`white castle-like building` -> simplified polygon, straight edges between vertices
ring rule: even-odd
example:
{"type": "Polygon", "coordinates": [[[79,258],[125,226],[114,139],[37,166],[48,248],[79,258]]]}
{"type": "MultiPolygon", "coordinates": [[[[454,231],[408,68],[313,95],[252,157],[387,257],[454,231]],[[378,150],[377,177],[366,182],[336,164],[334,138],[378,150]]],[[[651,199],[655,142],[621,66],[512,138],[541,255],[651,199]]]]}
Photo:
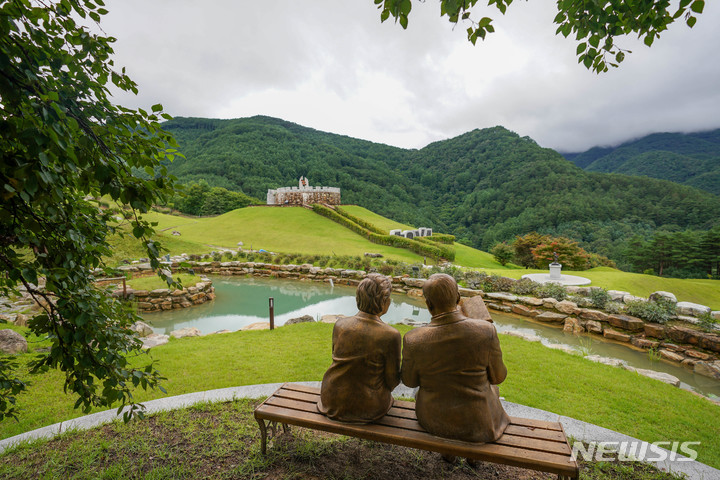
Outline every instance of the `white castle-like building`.
{"type": "Polygon", "coordinates": [[[267,205],[292,206],[299,206],[317,203],[332,205],[341,205],[341,193],[340,188],[336,187],[316,186],[310,186],[306,177],[300,177],[298,187],[283,187],[268,190],[267,195],[267,205]]]}

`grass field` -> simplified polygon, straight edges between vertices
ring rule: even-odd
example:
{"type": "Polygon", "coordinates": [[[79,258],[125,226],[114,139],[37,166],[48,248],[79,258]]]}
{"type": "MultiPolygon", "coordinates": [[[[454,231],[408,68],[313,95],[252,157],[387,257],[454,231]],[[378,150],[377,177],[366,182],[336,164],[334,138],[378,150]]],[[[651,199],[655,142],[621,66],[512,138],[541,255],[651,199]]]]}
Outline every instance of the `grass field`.
{"type": "MultiPolygon", "coordinates": [[[[129,286],[135,290],[143,290],[166,289],[168,288],[167,283],[156,275],[149,275],[151,276],[140,277],[131,279],[128,283],[129,286]]],[[[182,273],[184,274],[173,274],[173,279],[180,282],[184,288],[193,286],[200,281],[200,276],[182,273]]]]}
{"type": "MultiPolygon", "coordinates": [[[[625,272],[607,267],[596,267],[596,268],[584,271],[563,271],[563,273],[587,278],[592,281],[591,285],[614,290],[627,291],[636,296],[646,297],[656,291],[666,291],[674,293],[679,301],[687,301],[706,305],[715,310],[720,310],[720,280],[700,279],[682,279],[668,278],[625,272]]],[[[523,275],[531,273],[547,273],[547,271],[532,269],[487,269],[485,272],[513,278],[519,278],[523,275]]]]}
{"type": "MultiPolygon", "coordinates": [[[[501,336],[503,356],[509,372],[507,380],[501,385],[501,393],[507,400],[569,416],[621,432],[648,441],[666,440],[677,441],[690,440],[703,442],[698,449],[700,461],[720,468],[720,445],[717,441],[717,417],[720,407],[680,389],[619,369],[598,364],[513,337],[501,336]]],[[[161,372],[168,379],[164,384],[170,395],[241,385],[310,380],[320,380],[331,361],[331,324],[311,323],[279,328],[273,331],[250,331],[171,340],[169,344],[150,350],[161,372]]],[[[62,393],[62,376],[60,372],[52,371],[35,377],[28,393],[18,398],[24,409],[19,424],[11,420],[0,423],[0,435],[4,438],[29,430],[79,416],[81,412],[72,409],[73,398],[62,393]]],[[[162,393],[138,391],[136,396],[140,401],[161,397],[162,393]]],[[[22,362],[26,362],[32,354],[17,357],[22,362]]],[[[410,327],[399,327],[402,334],[410,327]]]]}

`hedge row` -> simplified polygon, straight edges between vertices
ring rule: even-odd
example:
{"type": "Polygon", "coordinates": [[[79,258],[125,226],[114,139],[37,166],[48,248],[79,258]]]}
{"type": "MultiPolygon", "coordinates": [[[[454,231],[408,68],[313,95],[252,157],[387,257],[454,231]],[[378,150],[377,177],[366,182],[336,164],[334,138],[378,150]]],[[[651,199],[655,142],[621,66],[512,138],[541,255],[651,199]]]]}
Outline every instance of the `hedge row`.
{"type": "Polygon", "coordinates": [[[438,233],[434,233],[429,237],[426,238],[440,243],[446,244],[453,245],[456,239],[454,235],[438,233]]]}
{"type": "Polygon", "coordinates": [[[443,258],[450,261],[454,260],[455,256],[455,252],[448,249],[442,249],[438,246],[414,241],[401,236],[379,234],[372,231],[333,210],[318,204],[313,204],[312,208],[315,213],[322,215],[346,227],[363,236],[373,243],[389,246],[408,249],[420,255],[427,256],[437,259],[443,258]]]}
{"type": "MultiPolygon", "coordinates": [[[[442,254],[443,258],[448,258],[448,255],[454,256],[454,249],[448,249],[440,244],[446,244],[453,245],[456,237],[453,235],[436,233],[428,237],[415,237],[415,239],[426,243],[432,242],[433,245],[439,248],[447,254],[442,254]]],[[[341,215],[351,220],[370,231],[382,235],[386,235],[385,231],[379,228],[373,224],[349,213],[340,207],[336,207],[335,211],[341,215]]]]}
{"type": "Polygon", "coordinates": [[[455,250],[453,246],[448,246],[444,244],[435,241],[430,237],[415,237],[414,240],[420,242],[427,244],[439,249],[442,253],[442,257],[448,259],[451,257],[454,259],[455,255],[455,250]]]}
{"type": "Polygon", "coordinates": [[[373,224],[351,214],[344,210],[340,207],[336,207],[335,210],[336,212],[354,222],[370,231],[381,235],[387,233],[373,224]]]}

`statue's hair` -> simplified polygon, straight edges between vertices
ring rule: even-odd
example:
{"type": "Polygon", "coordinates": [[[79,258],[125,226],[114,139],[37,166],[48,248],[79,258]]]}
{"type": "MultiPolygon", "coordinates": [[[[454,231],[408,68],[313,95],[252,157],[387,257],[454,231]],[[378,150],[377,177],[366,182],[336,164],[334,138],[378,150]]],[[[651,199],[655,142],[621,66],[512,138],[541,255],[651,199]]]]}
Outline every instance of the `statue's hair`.
{"type": "Polygon", "coordinates": [[[387,301],[390,297],[392,290],[392,284],[389,278],[380,274],[375,273],[371,273],[364,279],[359,284],[356,291],[356,303],[359,311],[374,315],[381,314],[387,301]]]}
{"type": "Polygon", "coordinates": [[[430,276],[428,280],[424,283],[422,290],[428,306],[432,305],[434,310],[439,311],[449,311],[454,309],[457,305],[459,301],[459,292],[457,283],[454,278],[449,275],[441,273],[437,273],[430,276]]]}

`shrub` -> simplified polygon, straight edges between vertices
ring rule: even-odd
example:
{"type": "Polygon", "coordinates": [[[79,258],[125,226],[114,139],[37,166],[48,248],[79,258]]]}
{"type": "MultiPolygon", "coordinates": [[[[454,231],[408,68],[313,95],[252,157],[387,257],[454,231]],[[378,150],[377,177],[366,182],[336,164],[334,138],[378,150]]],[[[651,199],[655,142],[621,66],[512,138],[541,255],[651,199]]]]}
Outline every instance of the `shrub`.
{"type": "Polygon", "coordinates": [[[509,292],[516,282],[516,280],[494,274],[490,276],[483,272],[472,271],[465,273],[464,277],[466,285],[470,288],[482,290],[486,292],[509,292]]]}
{"type": "Polygon", "coordinates": [[[706,312],[698,317],[699,323],[700,328],[707,332],[711,332],[716,331],[716,328],[719,322],[714,318],[713,318],[710,312],[706,312]]]}
{"type": "Polygon", "coordinates": [[[605,288],[596,287],[590,289],[589,297],[592,302],[593,307],[600,309],[605,309],[608,303],[612,300],[610,295],[605,288]]]}
{"type": "Polygon", "coordinates": [[[378,272],[382,274],[387,276],[392,275],[394,270],[394,266],[387,263],[384,263],[379,266],[378,267],[378,272]]]}
{"type": "Polygon", "coordinates": [[[495,244],[495,245],[490,252],[494,258],[497,262],[504,266],[513,259],[514,252],[513,247],[504,242],[495,244]]]}
{"type": "Polygon", "coordinates": [[[464,281],[468,288],[477,289],[485,291],[490,291],[488,285],[486,281],[488,276],[485,272],[472,271],[468,271],[464,276],[464,281]]]}
{"type": "Polygon", "coordinates": [[[433,233],[430,237],[425,237],[427,238],[434,241],[441,243],[452,245],[455,241],[455,239],[456,239],[454,235],[437,233],[433,233]]]}
{"type": "Polygon", "coordinates": [[[624,308],[623,304],[617,302],[611,301],[607,302],[604,308],[605,311],[612,314],[618,314],[623,312],[624,308]]]}
{"type": "Polygon", "coordinates": [[[513,284],[510,291],[517,295],[524,295],[535,296],[538,288],[540,284],[528,278],[523,278],[513,284]]]}
{"type": "Polygon", "coordinates": [[[567,296],[567,292],[563,286],[557,283],[543,283],[538,286],[536,292],[537,296],[541,298],[554,298],[559,301],[565,300],[567,296]]]}
{"type": "Polygon", "coordinates": [[[661,298],[656,301],[647,301],[637,300],[626,303],[626,312],[630,315],[638,317],[647,321],[663,324],[672,318],[675,314],[675,304],[667,300],[661,298]]]}
{"type": "Polygon", "coordinates": [[[436,273],[442,273],[447,274],[451,276],[458,282],[464,279],[464,273],[462,269],[454,265],[440,266],[435,265],[430,268],[426,269],[426,277],[436,273]]]}

